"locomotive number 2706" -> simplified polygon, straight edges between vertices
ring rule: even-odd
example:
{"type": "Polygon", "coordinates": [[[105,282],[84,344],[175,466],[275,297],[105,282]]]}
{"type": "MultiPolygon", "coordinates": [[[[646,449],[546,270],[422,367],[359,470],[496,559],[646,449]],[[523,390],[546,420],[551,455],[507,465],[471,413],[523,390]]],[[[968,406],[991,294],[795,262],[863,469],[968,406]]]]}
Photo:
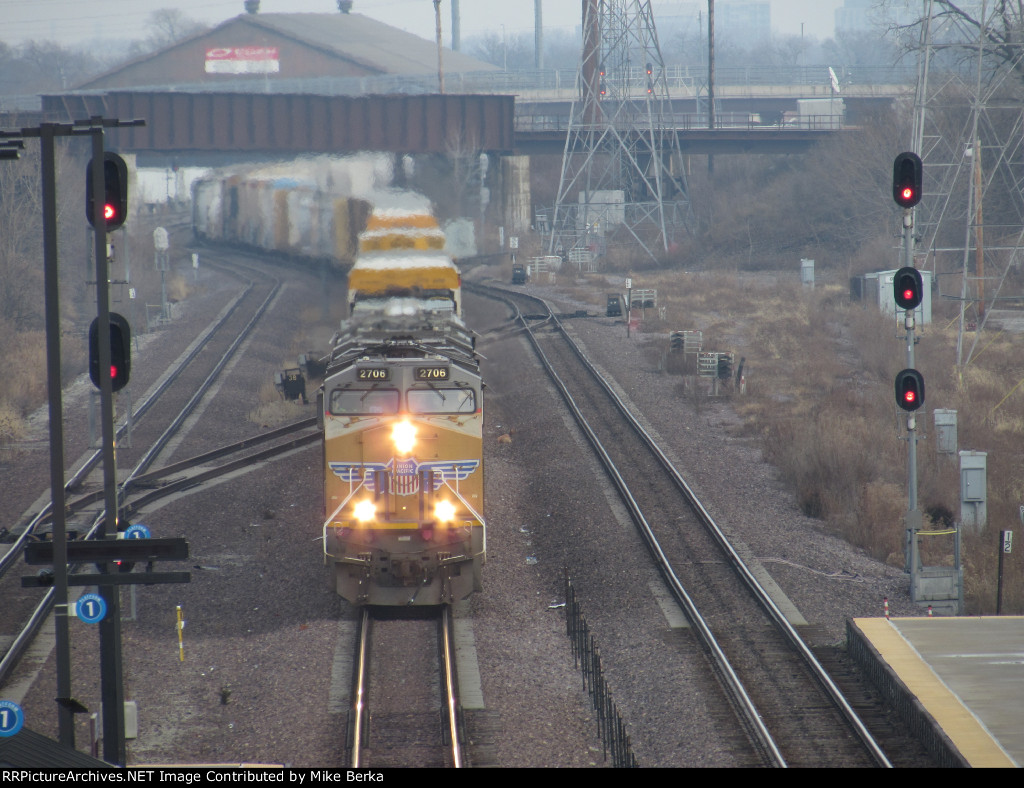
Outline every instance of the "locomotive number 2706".
{"type": "Polygon", "coordinates": [[[449,371],[447,367],[417,367],[415,370],[415,380],[448,380],[449,376],[449,371]]]}
{"type": "Polygon", "coordinates": [[[358,380],[365,381],[385,381],[390,380],[390,370],[385,367],[366,367],[364,368],[359,368],[357,376],[358,380]]]}

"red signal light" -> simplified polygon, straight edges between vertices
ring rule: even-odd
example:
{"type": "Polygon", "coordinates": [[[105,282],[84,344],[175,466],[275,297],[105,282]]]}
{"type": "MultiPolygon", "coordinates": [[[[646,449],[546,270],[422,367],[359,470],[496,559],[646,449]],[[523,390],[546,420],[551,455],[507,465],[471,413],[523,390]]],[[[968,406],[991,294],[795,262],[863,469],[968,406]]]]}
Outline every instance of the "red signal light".
{"type": "MultiPolygon", "coordinates": [[[[123,158],[112,152],[106,151],[102,162],[103,170],[104,191],[103,195],[102,214],[107,231],[115,230],[122,226],[128,214],[128,174],[127,165],[123,158]]],[[[93,161],[89,160],[86,170],[86,218],[90,225],[94,223],[93,161]]]]}
{"type": "Polygon", "coordinates": [[[896,203],[905,209],[912,208],[920,202],[922,193],[922,163],[920,157],[912,152],[905,152],[898,155],[894,161],[893,176],[893,196],[896,203]]]}
{"type": "MultiPolygon", "coordinates": [[[[116,392],[128,385],[131,365],[130,342],[130,326],[124,317],[116,313],[110,313],[109,339],[110,343],[110,369],[111,391],[116,392]]],[[[89,371],[91,380],[97,388],[101,388],[101,373],[99,345],[99,319],[95,318],[90,326],[89,333],[89,371]]]]}
{"type": "Polygon", "coordinates": [[[895,380],[896,403],[900,409],[911,412],[918,410],[923,405],[925,397],[925,383],[922,375],[916,369],[906,369],[898,373],[895,380]]]}
{"type": "Polygon", "coordinates": [[[908,310],[916,309],[922,302],[924,290],[922,277],[919,271],[912,267],[905,267],[900,269],[895,273],[893,281],[894,299],[898,307],[908,310]]]}

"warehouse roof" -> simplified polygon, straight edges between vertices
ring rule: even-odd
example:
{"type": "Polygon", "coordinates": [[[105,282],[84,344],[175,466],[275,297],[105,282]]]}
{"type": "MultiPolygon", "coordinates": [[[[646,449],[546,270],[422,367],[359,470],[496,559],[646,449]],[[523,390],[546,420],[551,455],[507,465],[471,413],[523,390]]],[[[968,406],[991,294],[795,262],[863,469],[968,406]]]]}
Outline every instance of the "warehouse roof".
{"type": "MultiPolygon", "coordinates": [[[[204,32],[178,42],[169,47],[128,62],[81,85],[77,89],[101,89],[151,87],[192,87],[230,89],[236,81],[258,79],[265,83],[333,77],[437,77],[438,59],[436,43],[359,14],[295,14],[242,14],[204,32]]],[[[444,49],[442,63],[445,74],[499,70],[494,66],[458,52],[444,49]]]]}
{"type": "MultiPolygon", "coordinates": [[[[361,62],[367,67],[384,74],[437,74],[438,58],[436,43],[359,14],[306,14],[261,14],[238,17],[251,23],[333,51],[340,56],[361,62]]],[[[446,48],[443,53],[444,70],[460,71],[497,70],[495,66],[446,48]]]]}

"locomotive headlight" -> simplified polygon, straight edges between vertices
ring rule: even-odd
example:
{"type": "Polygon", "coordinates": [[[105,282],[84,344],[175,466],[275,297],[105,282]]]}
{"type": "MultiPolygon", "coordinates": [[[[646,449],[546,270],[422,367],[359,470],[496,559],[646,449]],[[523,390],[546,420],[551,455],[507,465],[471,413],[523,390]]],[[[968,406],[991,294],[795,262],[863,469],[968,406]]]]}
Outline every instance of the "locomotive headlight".
{"type": "Polygon", "coordinates": [[[399,453],[406,454],[411,452],[415,444],[416,427],[406,419],[395,424],[392,431],[392,439],[399,453]]]}
{"type": "Polygon", "coordinates": [[[456,510],[454,505],[450,501],[442,500],[435,505],[434,513],[435,519],[439,522],[449,522],[455,519],[456,510]]]}
{"type": "Polygon", "coordinates": [[[363,500],[356,504],[353,511],[354,517],[362,523],[365,523],[375,519],[376,512],[376,508],[372,500],[363,500]]]}

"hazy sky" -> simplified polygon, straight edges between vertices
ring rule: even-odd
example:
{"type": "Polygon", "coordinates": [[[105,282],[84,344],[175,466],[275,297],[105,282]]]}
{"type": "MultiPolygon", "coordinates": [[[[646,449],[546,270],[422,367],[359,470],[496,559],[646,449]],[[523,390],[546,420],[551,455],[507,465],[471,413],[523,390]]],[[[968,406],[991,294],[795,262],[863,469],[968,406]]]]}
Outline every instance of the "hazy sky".
{"type": "MultiPolygon", "coordinates": [[[[67,45],[99,37],[129,39],[142,38],[147,35],[146,17],[156,9],[175,7],[187,16],[213,25],[244,12],[243,0],[0,0],[0,40],[12,45],[27,40],[52,40],[67,45]]],[[[460,0],[462,39],[484,33],[507,34],[533,34],[534,0],[460,0]]],[[[777,33],[799,36],[803,22],[805,35],[820,38],[832,36],[835,8],[842,5],[842,0],[771,0],[773,26],[777,33]]],[[[434,39],[434,13],[432,0],[355,0],[352,12],[363,14],[429,39],[434,39]]],[[[580,24],[581,0],[543,0],[544,27],[573,29],[580,24]]],[[[265,13],[311,12],[337,13],[336,0],[261,0],[261,11],[265,13]]],[[[450,43],[451,0],[442,0],[442,27],[446,44],[450,43]]],[[[659,3],[655,0],[654,9],[656,23],[659,3]]]]}

